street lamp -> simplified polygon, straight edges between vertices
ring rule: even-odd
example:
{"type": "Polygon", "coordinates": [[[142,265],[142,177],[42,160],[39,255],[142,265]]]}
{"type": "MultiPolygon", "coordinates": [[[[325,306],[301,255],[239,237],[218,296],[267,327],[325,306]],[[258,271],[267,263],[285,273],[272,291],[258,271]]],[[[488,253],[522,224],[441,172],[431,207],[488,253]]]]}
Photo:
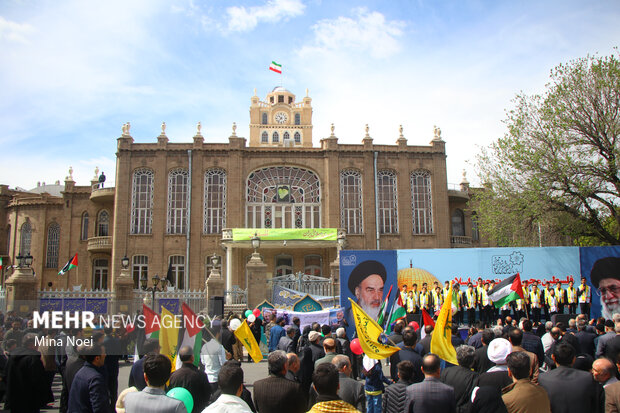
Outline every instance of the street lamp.
{"type": "Polygon", "coordinates": [[[18,263],[18,268],[29,267],[31,266],[33,261],[33,257],[29,253],[25,256],[20,252],[16,259],[18,263]]]}
{"type": "Polygon", "coordinates": [[[30,267],[32,264],[33,260],[33,256],[28,253],[29,254],[25,256],[24,259],[26,267],[30,267]]]}
{"type": "Polygon", "coordinates": [[[221,257],[217,256],[214,252],[213,256],[211,256],[211,263],[213,268],[219,268],[220,258],[221,257]]]}
{"type": "Polygon", "coordinates": [[[253,237],[251,239],[251,245],[254,250],[254,254],[258,253],[257,252],[257,250],[260,246],[260,241],[261,243],[260,237],[257,236],[257,233],[255,233],[253,237]]]}
{"type": "Polygon", "coordinates": [[[168,280],[165,277],[159,278],[157,274],[152,277],[152,282],[153,286],[148,288],[148,279],[144,276],[140,278],[140,282],[142,290],[146,292],[152,292],[152,304],[155,308],[155,296],[156,292],[161,292],[165,291],[166,285],[168,280]],[[157,287],[161,280],[161,289],[157,287]]]}
{"type": "Polygon", "coordinates": [[[124,270],[128,269],[129,263],[129,258],[125,255],[121,260],[121,265],[124,270]]]}

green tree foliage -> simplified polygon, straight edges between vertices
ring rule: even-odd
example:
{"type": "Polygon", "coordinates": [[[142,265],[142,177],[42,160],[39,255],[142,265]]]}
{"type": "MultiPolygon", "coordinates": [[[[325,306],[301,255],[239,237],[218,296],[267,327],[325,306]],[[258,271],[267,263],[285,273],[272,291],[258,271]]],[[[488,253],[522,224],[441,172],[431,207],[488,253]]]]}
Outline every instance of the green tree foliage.
{"type": "Polygon", "coordinates": [[[537,245],[541,227],[547,236],[551,234],[559,238],[570,237],[579,245],[620,245],[620,202],[619,147],[618,137],[620,130],[620,63],[618,53],[605,57],[590,56],[560,65],[551,71],[550,80],[543,95],[517,95],[514,101],[514,108],[507,113],[507,133],[478,156],[477,167],[485,189],[476,192],[469,207],[477,212],[480,229],[485,236],[501,245],[537,245]]]}

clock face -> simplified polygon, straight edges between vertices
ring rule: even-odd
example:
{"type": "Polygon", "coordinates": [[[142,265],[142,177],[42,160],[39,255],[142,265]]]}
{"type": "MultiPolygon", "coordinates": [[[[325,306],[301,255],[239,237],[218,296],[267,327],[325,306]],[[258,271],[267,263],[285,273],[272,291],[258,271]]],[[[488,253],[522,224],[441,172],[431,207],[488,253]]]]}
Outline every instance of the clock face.
{"type": "Polygon", "coordinates": [[[274,118],[277,123],[282,124],[286,122],[287,122],[288,117],[286,113],[282,112],[277,112],[279,113],[276,113],[274,118]]]}

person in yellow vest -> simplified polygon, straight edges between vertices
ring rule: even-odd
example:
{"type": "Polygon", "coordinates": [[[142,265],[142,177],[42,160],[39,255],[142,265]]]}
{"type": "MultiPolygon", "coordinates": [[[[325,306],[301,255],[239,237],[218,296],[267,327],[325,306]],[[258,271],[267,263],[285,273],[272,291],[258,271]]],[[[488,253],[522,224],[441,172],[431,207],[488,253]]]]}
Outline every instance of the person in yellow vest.
{"type": "Polygon", "coordinates": [[[566,291],[563,289],[560,281],[559,280],[556,284],[555,291],[555,296],[557,297],[558,305],[558,313],[563,315],[564,311],[564,307],[567,301],[566,298],[566,291]]]}
{"type": "Polygon", "coordinates": [[[571,314],[576,314],[577,304],[577,291],[574,287],[574,282],[572,279],[569,281],[569,285],[566,291],[566,298],[567,298],[566,302],[568,306],[568,313],[571,314]]]}
{"type": "Polygon", "coordinates": [[[488,294],[489,288],[489,283],[485,283],[482,290],[481,297],[482,313],[483,315],[482,320],[486,327],[490,326],[493,320],[492,319],[493,315],[492,310],[492,302],[488,294]]]}
{"type": "Polygon", "coordinates": [[[468,324],[471,328],[473,326],[475,319],[476,308],[477,302],[477,296],[475,290],[474,292],[473,284],[469,281],[467,289],[464,293],[464,304],[467,312],[468,324]]]}
{"type": "MultiPolygon", "coordinates": [[[[519,320],[523,317],[525,317],[526,312],[526,308],[525,303],[526,303],[525,299],[520,298],[516,300],[515,299],[514,310],[515,319],[519,320]]],[[[523,297],[526,297],[525,293],[523,297]]]]}
{"type": "Polygon", "coordinates": [[[541,309],[542,303],[542,296],[541,292],[538,288],[538,282],[534,280],[531,290],[529,294],[529,299],[532,316],[532,322],[536,323],[540,322],[541,309]]]}
{"type": "Polygon", "coordinates": [[[590,318],[591,294],[590,286],[587,285],[585,277],[581,277],[581,284],[577,290],[578,302],[580,306],[580,310],[581,314],[586,314],[588,321],[590,318]]]}
{"type": "Polygon", "coordinates": [[[483,312],[482,297],[482,293],[484,289],[483,282],[482,278],[480,276],[477,281],[477,285],[475,287],[475,291],[477,295],[477,299],[476,299],[478,307],[479,314],[478,319],[483,321],[484,317],[483,312]]]}
{"type": "Polygon", "coordinates": [[[544,284],[544,288],[542,291],[543,294],[542,307],[546,321],[550,321],[550,315],[548,301],[549,296],[551,288],[550,289],[550,284],[548,281],[544,284]]]}
{"type": "Polygon", "coordinates": [[[406,306],[406,302],[408,295],[408,287],[405,283],[400,291],[401,299],[404,305],[405,304],[406,306]]]}
{"type": "Polygon", "coordinates": [[[427,283],[423,283],[422,290],[419,295],[419,306],[420,310],[425,309],[430,312],[431,299],[429,291],[427,289],[427,283]]]}
{"type": "Polygon", "coordinates": [[[453,286],[453,292],[456,296],[456,301],[457,305],[456,308],[456,312],[454,316],[458,325],[462,325],[464,321],[463,300],[463,291],[460,290],[460,284],[456,283],[453,286]]]}
{"type": "MultiPolygon", "coordinates": [[[[499,308],[496,308],[494,304],[493,300],[490,300],[491,304],[492,320],[494,323],[499,317],[499,308]]],[[[488,291],[490,291],[494,288],[495,284],[494,280],[490,281],[488,291]]]]}
{"type": "Polygon", "coordinates": [[[530,318],[531,313],[530,308],[529,295],[530,291],[528,286],[528,282],[529,281],[525,280],[522,282],[523,288],[522,286],[524,301],[524,311],[526,318],[530,318]]]}
{"type": "Polygon", "coordinates": [[[438,286],[431,292],[432,302],[432,307],[434,312],[437,312],[441,310],[441,306],[443,303],[443,296],[441,290],[442,289],[438,286]]]}
{"type": "Polygon", "coordinates": [[[413,290],[409,291],[405,302],[406,308],[406,312],[410,314],[414,314],[417,313],[417,300],[413,290]]]}
{"type": "Polygon", "coordinates": [[[443,299],[445,302],[445,299],[447,296],[449,289],[450,283],[449,281],[445,281],[445,285],[443,289],[442,288],[443,299]]]}
{"type": "Polygon", "coordinates": [[[548,321],[552,320],[552,317],[558,313],[558,299],[556,295],[555,294],[555,289],[549,289],[549,291],[546,299],[548,311],[549,311],[549,317],[548,321]]]}

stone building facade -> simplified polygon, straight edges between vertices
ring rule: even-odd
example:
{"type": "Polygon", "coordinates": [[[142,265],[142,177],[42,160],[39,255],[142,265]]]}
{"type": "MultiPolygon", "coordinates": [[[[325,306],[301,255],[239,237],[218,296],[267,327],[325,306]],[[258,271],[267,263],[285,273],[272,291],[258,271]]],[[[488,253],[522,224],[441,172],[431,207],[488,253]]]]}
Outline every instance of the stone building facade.
{"type": "Polygon", "coordinates": [[[11,190],[6,186],[0,186],[0,255],[4,258],[6,279],[18,255],[29,253],[34,257],[33,266],[39,289],[56,288],[113,289],[121,268],[121,258],[127,257],[136,289],[141,277],[170,274],[176,289],[203,290],[215,255],[220,257],[220,268],[227,290],[236,285],[246,289],[248,277],[246,266],[253,250],[249,239],[234,239],[231,228],[254,228],[258,238],[268,230],[333,228],[339,235],[337,239],[309,240],[296,237],[275,240],[265,237],[257,251],[266,267],[267,277],[299,271],[336,280],[338,248],[370,249],[442,248],[484,246],[477,235],[474,221],[466,209],[470,189],[465,177],[460,186],[449,189],[446,174],[446,152],[440,129],[436,128],[428,145],[409,145],[401,128],[392,145],[375,145],[368,128],[358,144],[340,144],[332,124],[330,135],[313,144],[312,101],[308,94],[298,103],[294,94],[278,86],[262,100],[255,94],[251,99],[249,140],[236,134],[235,124],[226,143],[204,142],[200,125],[189,143],[169,143],[164,124],[156,142],[138,143],[132,138],[129,124],[124,125],[118,139],[115,187],[109,188],[99,183],[97,170],[90,186],[77,186],[70,173],[62,185],[30,191],[11,190]],[[79,257],[78,269],[58,277],[58,271],[76,252],[79,257]]]}

